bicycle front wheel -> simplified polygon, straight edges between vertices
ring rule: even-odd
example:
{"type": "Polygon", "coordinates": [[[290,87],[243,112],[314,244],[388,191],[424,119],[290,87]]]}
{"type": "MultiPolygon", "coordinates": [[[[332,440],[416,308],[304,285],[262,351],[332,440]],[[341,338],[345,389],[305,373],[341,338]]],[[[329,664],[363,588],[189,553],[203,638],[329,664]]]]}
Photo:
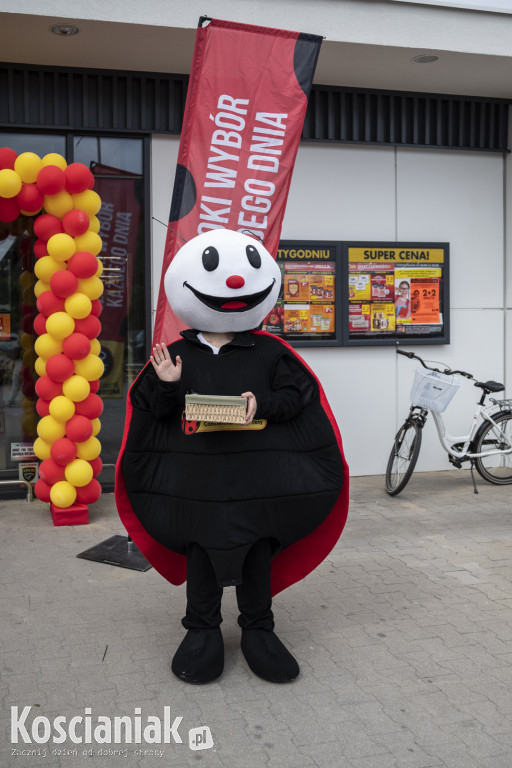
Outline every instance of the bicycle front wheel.
{"type": "Polygon", "coordinates": [[[389,458],[386,471],[386,489],[389,495],[393,496],[399,494],[406,486],[414,470],[418,457],[421,445],[422,433],[422,427],[414,420],[407,420],[401,427],[396,436],[389,458]]]}
{"type": "MultiPolygon", "coordinates": [[[[494,418],[496,426],[489,422],[477,438],[475,449],[475,454],[491,450],[502,450],[507,448],[512,440],[512,413],[505,413],[494,418]]],[[[496,454],[475,459],[475,466],[480,475],[486,480],[494,484],[512,484],[512,453],[506,454],[496,454]]]]}

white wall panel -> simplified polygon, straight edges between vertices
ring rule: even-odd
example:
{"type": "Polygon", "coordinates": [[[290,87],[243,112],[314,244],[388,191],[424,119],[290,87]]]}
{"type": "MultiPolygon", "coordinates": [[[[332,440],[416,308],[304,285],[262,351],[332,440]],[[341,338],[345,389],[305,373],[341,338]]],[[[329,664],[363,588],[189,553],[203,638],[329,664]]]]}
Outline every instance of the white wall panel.
{"type": "Polygon", "coordinates": [[[496,308],[503,306],[503,157],[486,153],[456,152],[429,150],[399,149],[397,153],[397,239],[450,241],[451,258],[451,306],[459,308],[484,307],[496,308]]]}
{"type": "Polygon", "coordinates": [[[394,149],[385,147],[370,147],[339,145],[301,144],[298,151],[282,231],[282,239],[326,239],[395,238],[394,149]]]}
{"type": "MultiPolygon", "coordinates": [[[[179,144],[179,137],[154,135],[151,142],[151,215],[166,224],[169,219],[169,214],[172,196],[179,144]]],[[[166,227],[152,219],[151,223],[152,243],[152,320],[154,325],[154,317],[158,296],[167,231],[166,227]]]]}
{"type": "MultiPolygon", "coordinates": [[[[468,370],[482,378],[503,379],[507,367],[508,380],[512,383],[512,355],[505,356],[503,209],[503,157],[489,154],[432,151],[353,146],[300,144],[282,232],[282,239],[446,240],[451,243],[452,308],[451,313],[452,337],[450,346],[414,346],[420,355],[468,370]]],[[[414,364],[396,355],[392,347],[330,348],[300,348],[300,353],[320,378],[340,427],[352,475],[383,474],[395,431],[407,413],[414,364]]],[[[179,141],[178,137],[154,136],[152,142],[152,215],[166,222],[169,213],[179,141]]],[[[464,433],[468,415],[473,411],[476,390],[466,381],[446,413],[446,423],[452,432],[464,433]]],[[[418,469],[425,471],[449,468],[446,455],[439,443],[433,423],[427,423],[418,469]]],[[[162,225],[152,221],[153,308],[156,304],[166,232],[162,225]]],[[[508,314],[508,339],[512,339],[512,310],[508,314]]]]}

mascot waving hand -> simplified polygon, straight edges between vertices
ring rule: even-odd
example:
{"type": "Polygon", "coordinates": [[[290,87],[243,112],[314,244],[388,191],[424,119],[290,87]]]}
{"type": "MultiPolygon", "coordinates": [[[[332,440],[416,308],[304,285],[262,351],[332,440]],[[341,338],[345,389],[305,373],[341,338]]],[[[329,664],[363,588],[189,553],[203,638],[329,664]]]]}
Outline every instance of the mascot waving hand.
{"type": "Polygon", "coordinates": [[[290,346],[274,336],[255,330],[275,304],[280,289],[281,273],[272,256],[258,240],[236,232],[218,229],[200,235],[187,243],[175,256],[165,276],[166,297],[177,316],[190,327],[172,345],[156,344],[150,360],[130,389],[123,445],[116,469],[116,502],[124,525],[149,562],[172,584],[186,583],[187,606],[182,624],[188,630],[172,661],[171,670],[186,683],[207,683],[223,673],[224,649],[220,625],[223,587],[236,587],[242,651],[251,670],[263,679],[276,683],[291,681],[299,675],[298,663],[273,631],[272,595],[303,578],[324,559],[336,542],[345,524],[348,502],[348,470],[343,457],[338,429],[317,378],[290,346]],[[187,393],[206,395],[242,395],[247,401],[245,424],[185,421],[183,410],[187,393]]]}

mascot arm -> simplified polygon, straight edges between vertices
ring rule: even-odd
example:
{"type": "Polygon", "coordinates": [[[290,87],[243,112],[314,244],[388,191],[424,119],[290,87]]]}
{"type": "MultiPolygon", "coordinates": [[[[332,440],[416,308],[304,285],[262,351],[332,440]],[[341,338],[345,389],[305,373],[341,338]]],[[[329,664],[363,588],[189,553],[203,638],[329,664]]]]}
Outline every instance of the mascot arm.
{"type": "Polygon", "coordinates": [[[255,418],[264,418],[276,422],[282,422],[290,420],[298,415],[303,407],[303,403],[301,394],[303,383],[300,378],[306,378],[302,371],[291,371],[286,359],[280,358],[274,367],[272,375],[270,391],[255,393],[257,408],[255,418]]]}
{"type": "Polygon", "coordinates": [[[178,409],[183,410],[184,406],[184,397],[183,388],[181,380],[174,382],[168,382],[160,380],[152,367],[148,366],[140,383],[132,394],[131,398],[134,406],[151,412],[155,418],[159,419],[169,417],[178,409]]]}

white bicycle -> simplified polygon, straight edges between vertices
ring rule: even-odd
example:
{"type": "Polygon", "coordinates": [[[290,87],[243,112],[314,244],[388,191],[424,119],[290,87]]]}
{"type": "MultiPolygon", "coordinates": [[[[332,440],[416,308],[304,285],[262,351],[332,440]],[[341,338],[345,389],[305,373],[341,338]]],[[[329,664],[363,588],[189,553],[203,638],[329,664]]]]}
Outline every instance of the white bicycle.
{"type": "Polygon", "coordinates": [[[504,390],[504,385],[494,381],[479,382],[469,373],[446,368],[442,370],[427,365],[423,359],[414,353],[396,349],[398,354],[419,360],[423,367],[416,370],[411,395],[411,408],[405,421],[396,434],[386,469],[386,491],[393,496],[399,494],[406,486],[412,475],[420,452],[423,428],[430,411],[433,417],[441,444],[446,451],[451,464],[460,469],[465,461],[470,462],[474,491],[478,493],[473,472],[474,466],[482,477],[489,482],[500,485],[512,483],[512,399],[497,400],[490,397],[490,405],[484,404],[487,396],[504,390]],[[457,375],[473,380],[482,393],[472,418],[472,423],[468,434],[460,437],[448,434],[441,415],[461,385],[457,375]]]}

